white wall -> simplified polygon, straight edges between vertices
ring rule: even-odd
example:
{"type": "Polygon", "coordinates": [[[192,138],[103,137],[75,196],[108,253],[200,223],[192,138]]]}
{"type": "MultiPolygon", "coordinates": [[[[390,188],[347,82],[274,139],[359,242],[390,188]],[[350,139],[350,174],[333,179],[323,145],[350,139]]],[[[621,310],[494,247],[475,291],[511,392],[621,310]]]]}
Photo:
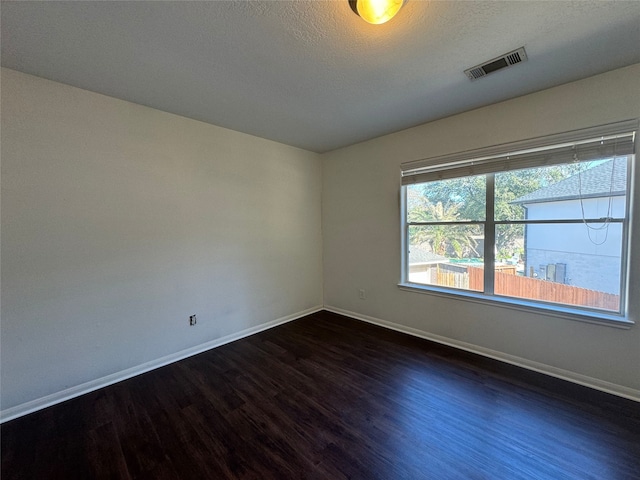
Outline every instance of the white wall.
{"type": "MultiPolygon", "coordinates": [[[[602,223],[595,223],[588,228],[582,223],[564,225],[542,224],[528,225],[526,229],[526,260],[525,271],[527,275],[531,266],[540,276],[540,265],[562,263],[566,265],[567,284],[592,290],[620,295],[622,240],[622,224],[612,223],[602,229],[595,229],[602,227],[602,223]]],[[[527,205],[527,219],[545,219],[582,218],[582,208],[585,218],[624,217],[627,196],[617,196],[610,199],[606,197],[534,203],[527,205]]]]}
{"type": "MultiPolygon", "coordinates": [[[[391,322],[410,330],[535,368],[640,399],[640,324],[625,330],[437,296],[406,291],[397,287],[400,277],[400,226],[399,199],[401,162],[442,155],[640,117],[640,64],[454,116],[332,152],[323,155],[323,215],[324,281],[325,307],[374,321],[391,322]],[[366,289],[366,299],[359,299],[358,289],[366,289]]],[[[640,280],[640,195],[636,195],[634,206],[630,310],[635,321],[640,322],[640,280]]]]}
{"type": "MultiPolygon", "coordinates": [[[[595,77],[441,120],[320,156],[305,151],[12,71],[2,68],[2,112],[1,379],[3,412],[102,378],[116,378],[120,372],[314,308],[322,303],[324,277],[324,305],[365,318],[386,321],[456,343],[565,373],[640,399],[640,328],[622,330],[400,290],[399,165],[403,162],[611,122],[640,116],[639,65],[595,77]],[[199,325],[189,328],[187,317],[196,312],[199,325]],[[358,299],[359,288],[367,289],[367,299],[358,299]]],[[[634,218],[631,292],[640,291],[640,219],[634,218]]],[[[631,294],[631,312],[640,322],[640,296],[631,294]]],[[[640,213],[640,194],[633,205],[640,213]]]]}
{"type": "Polygon", "coordinates": [[[321,162],[316,154],[5,69],[2,70],[2,146],[2,208],[1,405],[4,410],[119,372],[198,345],[322,305],[321,214],[321,162]],[[198,326],[188,327],[188,315],[197,314],[198,326]]]}

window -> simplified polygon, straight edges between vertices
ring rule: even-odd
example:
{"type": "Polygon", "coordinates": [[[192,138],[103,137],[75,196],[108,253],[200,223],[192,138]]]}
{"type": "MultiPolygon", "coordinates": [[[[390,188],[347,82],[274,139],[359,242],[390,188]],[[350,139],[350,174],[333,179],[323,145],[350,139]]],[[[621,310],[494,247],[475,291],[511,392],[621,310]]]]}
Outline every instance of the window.
{"type": "Polygon", "coordinates": [[[631,173],[634,163],[635,134],[638,123],[625,122],[450,156],[402,164],[403,230],[403,285],[502,301],[531,308],[544,308],[563,312],[620,318],[626,315],[627,269],[631,173]]]}

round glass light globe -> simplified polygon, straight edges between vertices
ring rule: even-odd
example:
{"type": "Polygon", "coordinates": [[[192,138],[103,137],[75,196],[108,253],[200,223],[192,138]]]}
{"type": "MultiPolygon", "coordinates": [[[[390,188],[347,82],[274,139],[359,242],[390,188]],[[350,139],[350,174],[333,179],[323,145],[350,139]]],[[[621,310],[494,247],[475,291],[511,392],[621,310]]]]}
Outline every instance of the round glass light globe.
{"type": "Polygon", "coordinates": [[[356,7],[361,18],[367,22],[373,24],[381,24],[386,22],[395,16],[402,6],[405,0],[358,0],[356,7]]]}

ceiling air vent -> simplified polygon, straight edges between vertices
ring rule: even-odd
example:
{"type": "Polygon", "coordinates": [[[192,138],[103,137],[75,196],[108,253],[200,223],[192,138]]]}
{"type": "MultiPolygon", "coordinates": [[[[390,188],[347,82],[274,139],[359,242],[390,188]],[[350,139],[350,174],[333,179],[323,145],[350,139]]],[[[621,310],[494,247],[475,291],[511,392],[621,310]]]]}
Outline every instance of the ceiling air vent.
{"type": "Polygon", "coordinates": [[[464,72],[468,77],[472,81],[483,77],[491,73],[504,68],[526,61],[527,57],[524,47],[518,49],[507,53],[499,57],[493,59],[480,65],[478,65],[464,71],[464,72]]]}

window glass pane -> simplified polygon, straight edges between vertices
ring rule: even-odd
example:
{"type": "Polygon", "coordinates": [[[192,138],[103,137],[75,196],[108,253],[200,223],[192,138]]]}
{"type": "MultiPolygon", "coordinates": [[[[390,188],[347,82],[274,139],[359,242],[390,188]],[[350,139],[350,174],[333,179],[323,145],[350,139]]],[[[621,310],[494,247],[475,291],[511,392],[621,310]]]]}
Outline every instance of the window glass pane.
{"type": "Polygon", "coordinates": [[[508,220],[539,219],[543,220],[565,219],[600,218],[606,217],[619,218],[625,217],[627,182],[627,157],[618,158],[520,170],[498,173],[495,177],[495,220],[508,220]]]}
{"type": "Polygon", "coordinates": [[[580,224],[569,224],[496,225],[496,234],[498,250],[496,258],[495,286],[494,291],[498,295],[615,311],[619,311],[622,255],[622,223],[599,224],[588,226],[580,224]]]}
{"type": "Polygon", "coordinates": [[[484,262],[483,258],[484,240],[482,225],[431,225],[427,226],[409,226],[408,233],[409,240],[408,267],[408,282],[478,291],[483,291],[484,280],[483,273],[484,262]]]}
{"type": "Polygon", "coordinates": [[[508,271],[514,274],[520,275],[524,275],[525,265],[525,225],[517,224],[512,225],[496,225],[495,267],[496,271],[508,271]]]}
{"type": "Polygon", "coordinates": [[[407,221],[412,222],[423,222],[436,221],[441,222],[470,221],[481,221],[485,219],[486,213],[486,180],[484,175],[480,176],[459,178],[412,185],[407,187],[407,221]]]}

